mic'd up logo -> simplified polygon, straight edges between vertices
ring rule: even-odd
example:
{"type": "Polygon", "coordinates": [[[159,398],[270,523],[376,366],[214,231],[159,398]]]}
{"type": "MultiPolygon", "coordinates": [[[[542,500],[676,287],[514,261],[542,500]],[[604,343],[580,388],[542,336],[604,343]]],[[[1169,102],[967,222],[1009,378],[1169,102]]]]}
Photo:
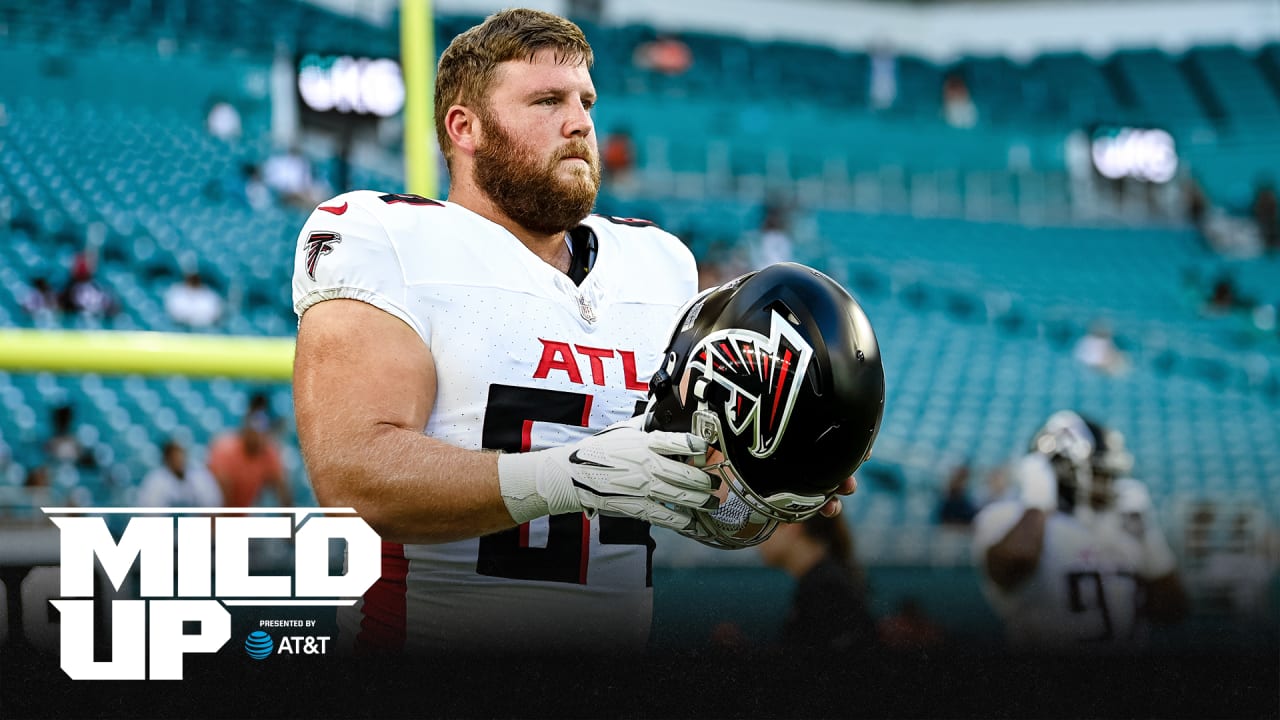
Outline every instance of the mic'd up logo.
{"type": "Polygon", "coordinates": [[[256,660],[262,660],[271,655],[274,648],[274,642],[268,633],[261,631],[253,631],[247,638],[245,642],[245,650],[248,655],[256,660]]]}
{"type": "MultiPolygon", "coordinates": [[[[380,576],[380,537],[349,508],[57,508],[42,508],[60,532],[60,597],[48,600],[60,615],[61,670],[73,680],[181,680],[185,654],[219,652],[231,637],[231,608],[243,606],[292,607],[350,607],[380,576]],[[249,543],[257,538],[286,538],[294,544],[294,568],[281,574],[249,574],[249,543]],[[138,599],[110,598],[110,660],[97,660],[95,627],[100,621],[97,608],[107,587],[120,592],[136,567],[138,599]],[[330,546],[335,540],[345,544],[348,562],[342,575],[330,574],[330,546]],[[106,522],[122,515],[127,522],[122,533],[113,531],[106,522]],[[185,632],[189,622],[199,622],[198,635],[185,632]]],[[[245,642],[246,653],[259,660],[276,651],[325,655],[329,636],[310,635],[275,637],[257,630],[245,642]]]]}

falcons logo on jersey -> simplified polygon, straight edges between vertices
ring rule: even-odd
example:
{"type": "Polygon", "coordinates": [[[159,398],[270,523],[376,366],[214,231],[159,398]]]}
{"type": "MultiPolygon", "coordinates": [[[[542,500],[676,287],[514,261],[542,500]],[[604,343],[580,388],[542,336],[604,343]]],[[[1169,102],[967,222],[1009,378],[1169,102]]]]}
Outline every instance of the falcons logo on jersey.
{"type": "Polygon", "coordinates": [[[340,234],[330,231],[313,231],[308,237],[305,244],[306,256],[306,269],[310,279],[315,280],[315,270],[320,256],[330,254],[333,250],[333,245],[341,242],[340,234]]]}
{"type": "Polygon", "coordinates": [[[750,433],[752,455],[763,459],[776,451],[783,437],[813,353],[811,346],[778,312],[773,311],[769,338],[744,328],[718,331],[704,338],[694,352],[690,367],[700,371],[705,378],[729,391],[724,413],[735,436],[750,433]]]}

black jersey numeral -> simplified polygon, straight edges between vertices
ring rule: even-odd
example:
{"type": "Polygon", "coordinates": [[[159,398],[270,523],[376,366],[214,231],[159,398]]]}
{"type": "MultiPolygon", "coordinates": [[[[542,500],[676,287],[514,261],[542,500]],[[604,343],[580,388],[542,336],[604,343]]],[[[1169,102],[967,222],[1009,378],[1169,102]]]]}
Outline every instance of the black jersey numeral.
{"type": "MultiPolygon", "coordinates": [[[[529,524],[481,537],[476,572],[483,575],[515,579],[586,584],[589,566],[590,521],[583,513],[550,516],[546,547],[528,547],[529,524]]],[[[548,422],[581,427],[587,427],[593,397],[587,394],[536,388],[491,384],[482,429],[482,445],[487,449],[508,452],[529,451],[533,422],[548,422]]],[[[599,539],[601,544],[641,545],[647,547],[646,586],[651,585],[653,542],[648,524],[636,519],[600,516],[599,539]]]]}

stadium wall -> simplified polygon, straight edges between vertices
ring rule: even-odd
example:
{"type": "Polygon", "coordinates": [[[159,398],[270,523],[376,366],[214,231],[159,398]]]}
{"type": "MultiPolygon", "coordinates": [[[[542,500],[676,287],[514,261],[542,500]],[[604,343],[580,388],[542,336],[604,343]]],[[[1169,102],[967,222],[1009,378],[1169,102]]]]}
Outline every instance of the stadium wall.
{"type": "MultiPolygon", "coordinates": [[[[906,3],[877,0],[796,0],[783,4],[768,0],[648,0],[642,3],[605,0],[603,18],[606,22],[649,24],[662,28],[707,30],[761,39],[789,39],[862,49],[877,43],[888,43],[900,51],[944,62],[964,54],[998,54],[1027,58],[1043,52],[1077,49],[1103,56],[1119,48],[1156,46],[1176,52],[1196,44],[1233,43],[1251,47],[1280,38],[1280,4],[1269,0],[1133,0],[1118,4],[1107,0],[906,3]]],[[[350,0],[310,0],[338,12],[358,6],[362,18],[390,23],[397,2],[369,3],[350,0]]],[[[487,14],[507,5],[489,0],[437,0],[434,7],[439,14],[487,14]]],[[[522,5],[555,12],[566,12],[569,0],[526,0],[522,5]]]]}

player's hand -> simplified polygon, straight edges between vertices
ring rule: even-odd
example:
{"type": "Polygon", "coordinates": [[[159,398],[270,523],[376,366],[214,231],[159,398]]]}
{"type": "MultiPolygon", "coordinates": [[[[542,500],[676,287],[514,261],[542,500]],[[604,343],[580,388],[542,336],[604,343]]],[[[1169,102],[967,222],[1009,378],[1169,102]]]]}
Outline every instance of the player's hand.
{"type": "Polygon", "coordinates": [[[499,460],[499,475],[503,493],[513,517],[519,523],[531,518],[518,516],[582,512],[631,517],[676,530],[684,530],[693,523],[691,508],[715,508],[719,501],[711,495],[720,481],[693,465],[704,464],[708,443],[694,434],[643,430],[643,416],[616,424],[577,443],[535,452],[502,456],[499,460]],[[531,501],[536,505],[529,491],[534,491],[547,509],[516,510],[531,501]]]}
{"type": "MultiPolygon", "coordinates": [[[[833,517],[839,514],[842,510],[842,502],[839,497],[834,497],[827,501],[827,502],[819,512],[826,517],[833,517]]],[[[837,490],[837,494],[846,496],[851,495],[857,491],[857,479],[853,476],[851,476],[843,481],[837,490]]]]}
{"type": "Polygon", "coordinates": [[[1019,488],[1021,500],[1028,507],[1042,510],[1047,513],[1055,511],[1058,506],[1058,486],[1056,474],[1046,457],[1037,453],[1032,453],[1025,456],[1016,463],[1013,469],[1015,480],[1019,488]]]}
{"type": "MultiPolygon", "coordinates": [[[[842,510],[842,503],[839,497],[834,497],[827,501],[827,502],[819,512],[826,517],[833,517],[840,514],[842,510]]],[[[856,477],[852,476],[843,481],[837,490],[837,494],[846,496],[854,494],[857,489],[857,482],[856,477]]],[[[872,458],[872,454],[869,449],[866,456],[863,460],[864,463],[872,458]]]]}

